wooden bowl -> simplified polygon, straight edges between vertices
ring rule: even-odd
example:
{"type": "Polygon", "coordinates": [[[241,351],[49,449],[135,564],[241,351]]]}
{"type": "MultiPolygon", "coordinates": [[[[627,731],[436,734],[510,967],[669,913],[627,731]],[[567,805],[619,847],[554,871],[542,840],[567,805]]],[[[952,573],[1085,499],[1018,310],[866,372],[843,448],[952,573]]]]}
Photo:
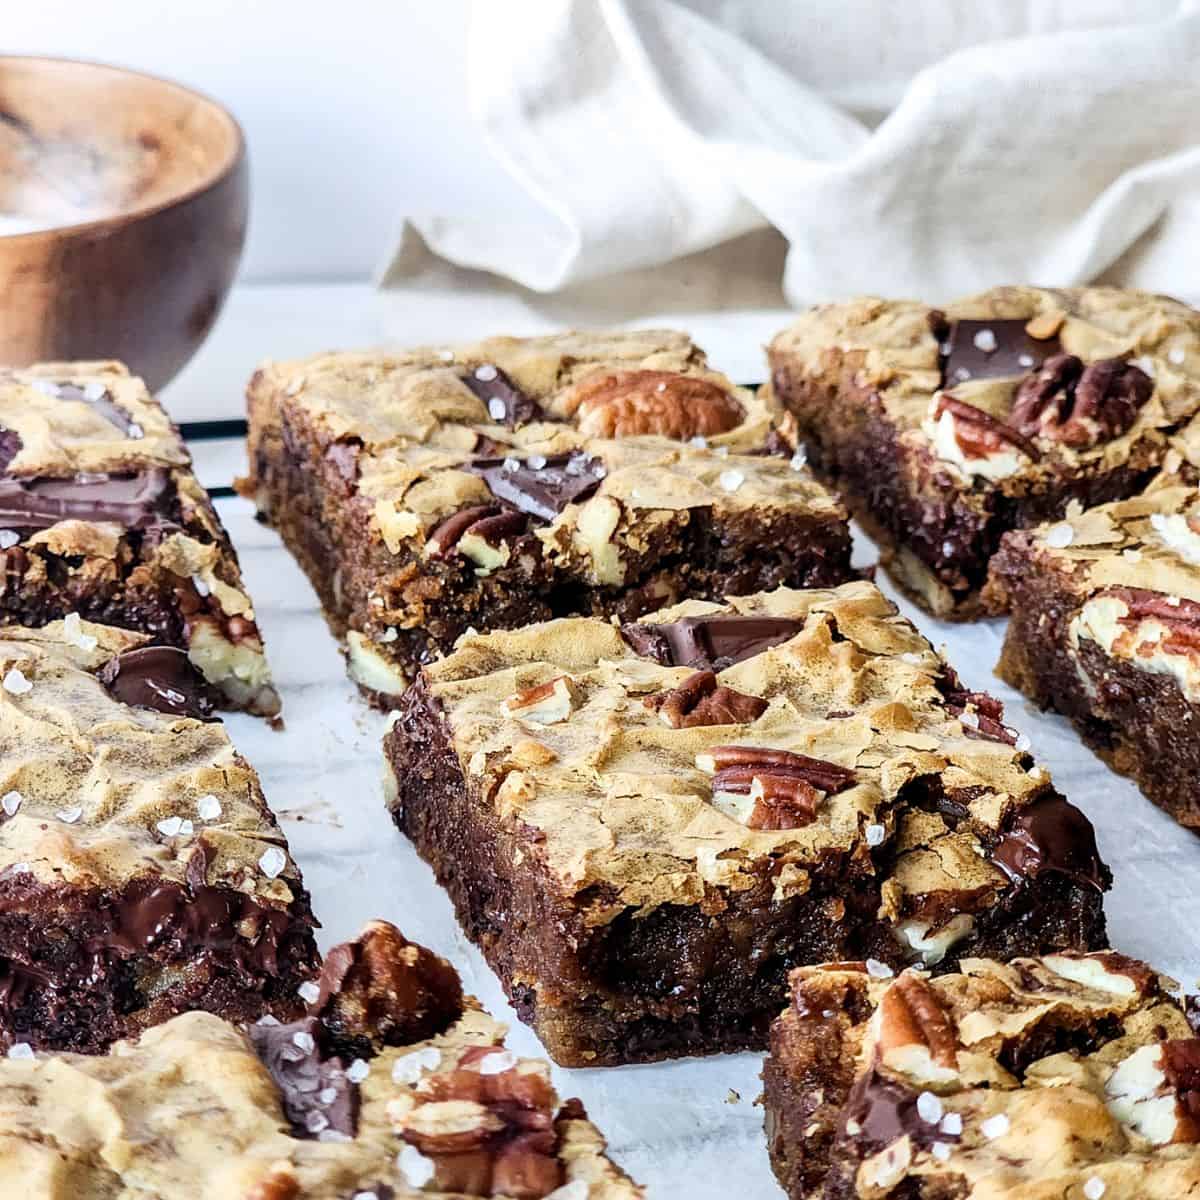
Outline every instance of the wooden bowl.
{"type": "Polygon", "coordinates": [[[236,120],[216,102],[172,82],[112,66],[52,58],[0,56],[0,361],[19,366],[42,360],[113,358],[124,360],[155,389],[178,373],[209,332],[231,284],[245,240],[249,180],[244,140],[236,120]]]}

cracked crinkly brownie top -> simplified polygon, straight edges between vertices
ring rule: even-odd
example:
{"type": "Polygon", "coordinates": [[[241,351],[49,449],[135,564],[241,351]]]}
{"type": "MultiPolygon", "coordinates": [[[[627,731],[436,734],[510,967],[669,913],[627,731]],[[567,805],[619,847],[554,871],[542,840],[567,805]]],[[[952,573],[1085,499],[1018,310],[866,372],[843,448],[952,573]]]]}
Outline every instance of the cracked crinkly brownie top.
{"type": "Polygon", "coordinates": [[[505,1028],[462,993],[454,968],[383,923],[373,923],[357,941],[333,948],[319,982],[312,982],[309,1017],[286,1025],[267,1018],[245,1031],[206,1012],[181,1015],[100,1056],[21,1053],[0,1061],[0,1195],[35,1200],[198,1200],[395,1200],[408,1196],[496,1197],[517,1200],[636,1200],[644,1194],[605,1155],[605,1142],[578,1101],[559,1101],[545,1061],[519,1058],[503,1047],[505,1028]]]}
{"type": "Polygon", "coordinates": [[[9,621],[33,626],[70,613],[141,629],[159,640],[186,647],[190,658],[230,705],[265,715],[277,714],[280,702],[272,684],[250,598],[245,593],[234,552],[206,493],[192,473],[190,456],[170,419],[139,379],[117,362],[45,363],[22,370],[0,368],[0,551],[7,579],[2,616],[9,621]]]}
{"type": "Polygon", "coordinates": [[[837,1062],[837,1043],[853,1064],[854,1081],[832,1131],[827,1110],[811,1133],[833,1135],[830,1166],[850,1187],[845,1197],[959,1197],[963,1200],[1177,1200],[1200,1193],[1200,1046],[1180,1002],[1163,989],[1177,987],[1140,963],[1112,952],[1014,960],[1008,964],[979,959],[962,960],[960,973],[931,979],[911,970],[888,982],[874,980],[857,964],[797,971],[793,1008],[781,1019],[801,1053],[811,1037],[823,1037],[828,1062],[837,1062]],[[859,1014],[866,1003],[875,1011],[867,1020],[859,1014]]]}
{"type": "Polygon", "coordinates": [[[899,925],[899,935],[934,961],[973,927],[970,912],[985,908],[1014,881],[1053,870],[1100,889],[1107,878],[1086,819],[1059,796],[991,697],[967,691],[919,633],[874,586],[863,581],[831,590],[780,590],[716,603],[690,601],[621,627],[596,619],[565,619],[515,631],[463,637],[455,653],[425,668],[423,685],[442,713],[469,788],[503,818],[535,831],[529,850],[602,924],[627,907],[699,903],[709,887],[750,888],[768,863],[777,899],[805,892],[817,867],[861,873],[884,869],[883,915],[899,925]],[[921,939],[951,912],[959,913],[934,945],[921,939]]]}
{"type": "MultiPolygon", "coordinates": [[[[194,891],[205,884],[229,888],[268,908],[287,908],[296,898],[300,878],[264,800],[256,775],[232,747],[222,723],[211,720],[204,684],[177,648],[148,646],[145,636],[69,617],[36,630],[14,627],[0,629],[0,885],[7,909],[37,908],[37,896],[48,889],[73,893],[95,888],[112,893],[142,877],[194,891]]],[[[153,938],[153,896],[126,913],[129,937],[153,938]]]]}
{"type": "Polygon", "coordinates": [[[1005,481],[1019,479],[1021,488],[1076,470],[1117,466],[1141,455],[1143,467],[1160,460],[1166,448],[1165,435],[1200,407],[1200,312],[1167,297],[1116,288],[1047,289],[1002,286],[936,310],[922,303],[871,298],[815,307],[774,340],[771,351],[785,361],[795,357],[804,372],[815,375],[852,371],[856,381],[879,396],[884,412],[906,442],[922,446],[934,457],[966,477],[983,477],[1005,488],[1005,481]]]}
{"type": "Polygon", "coordinates": [[[496,338],[470,347],[391,354],[328,354],[299,362],[266,366],[251,386],[251,394],[272,391],[309,415],[370,507],[380,534],[393,554],[407,544],[422,558],[461,552],[484,574],[507,562],[507,540],[533,522],[546,555],[600,585],[621,585],[627,556],[637,558],[672,512],[700,506],[745,514],[804,506],[835,519],[841,506],[787,456],[763,451],[784,447],[772,438],[771,412],[763,400],[707,367],[702,354],[683,333],[647,331],[616,334],[568,334],[532,339],[496,338]],[[510,526],[487,528],[488,517],[510,520],[510,526]]]}

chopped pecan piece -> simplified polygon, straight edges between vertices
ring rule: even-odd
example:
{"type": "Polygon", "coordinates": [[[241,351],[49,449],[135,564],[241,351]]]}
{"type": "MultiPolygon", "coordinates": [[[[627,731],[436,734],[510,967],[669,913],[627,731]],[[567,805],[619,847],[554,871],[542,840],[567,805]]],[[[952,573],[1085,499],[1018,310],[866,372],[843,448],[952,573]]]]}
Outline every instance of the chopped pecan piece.
{"type": "Polygon", "coordinates": [[[1144,1046],[1135,1051],[1116,1066],[1105,1085],[1108,1107],[1116,1118],[1156,1145],[1200,1142],[1200,1037],[1165,1041],[1144,1046]]]}
{"type": "Polygon", "coordinates": [[[1020,432],[981,409],[947,393],[940,393],[933,413],[935,421],[948,411],[954,419],[954,435],[959,447],[968,458],[985,459],[1002,451],[1008,446],[1013,447],[1035,462],[1040,460],[1040,450],[1020,432]]]}
{"type": "Polygon", "coordinates": [[[579,429],[587,436],[608,438],[652,434],[680,440],[725,433],[737,426],[744,416],[741,406],[729,392],[711,380],[660,370],[637,370],[593,374],[580,381],[563,400],[567,416],[577,416],[579,429]]]}
{"type": "Polygon", "coordinates": [[[1118,622],[1129,630],[1116,641],[1113,648],[1125,652],[1137,649],[1132,644],[1134,632],[1143,620],[1152,620],[1164,626],[1168,632],[1161,639],[1146,644],[1145,654],[1158,650],[1184,655],[1200,654],[1200,603],[1145,589],[1129,587],[1111,587],[1098,592],[1094,598],[1110,597],[1121,601],[1128,611],[1118,622]]]}
{"type": "Polygon", "coordinates": [[[745,822],[749,828],[777,830],[797,828],[812,822],[821,799],[853,785],[855,772],[837,764],[786,751],[743,746],[718,746],[697,757],[697,766],[713,774],[713,795],[748,796],[754,803],[745,822]]]}
{"type": "Polygon", "coordinates": [[[575,688],[572,680],[564,675],[510,696],[503,701],[501,705],[504,715],[541,724],[552,724],[564,720],[570,715],[575,698],[575,688]]]}
{"type": "Polygon", "coordinates": [[[953,669],[946,665],[936,684],[943,697],[946,709],[960,721],[967,737],[991,740],[1014,746],[1018,743],[1018,733],[1003,723],[1004,709],[1002,702],[986,693],[968,690],[964,687],[953,669]]]}
{"type": "Polygon", "coordinates": [[[427,1076],[415,1089],[415,1105],[397,1117],[401,1137],[435,1162],[435,1183],[439,1190],[477,1196],[500,1195],[538,1200],[561,1185],[563,1170],[556,1155],[557,1135],[554,1126],[554,1093],[546,1073],[514,1063],[508,1052],[491,1046],[468,1049],[455,1071],[427,1076]]]}
{"type": "Polygon", "coordinates": [[[957,1053],[960,1045],[956,1028],[930,984],[915,973],[907,971],[897,977],[881,998],[878,1049],[886,1064],[903,1069],[904,1049],[912,1047],[926,1050],[932,1063],[941,1068],[952,1069],[957,1066],[957,1053]]]}
{"type": "Polygon", "coordinates": [[[356,940],[335,946],[326,957],[319,981],[319,995],[310,1008],[337,1043],[350,1043],[358,1053],[367,1041],[376,1051],[380,1045],[406,1045],[443,1033],[463,1012],[463,995],[458,976],[448,962],[423,947],[408,942],[394,926],[377,920],[366,927],[356,940]]]}
{"type": "Polygon", "coordinates": [[[716,675],[711,671],[699,671],[689,677],[676,688],[646,697],[643,702],[646,707],[658,712],[661,718],[674,728],[749,723],[754,721],[766,711],[768,704],[759,697],[748,695],[718,684],[716,675]]]}
{"type": "Polygon", "coordinates": [[[1024,379],[1018,388],[1009,423],[1026,438],[1044,437],[1075,448],[1087,448],[1121,435],[1133,425],[1139,411],[1151,397],[1154,385],[1150,377],[1138,367],[1121,359],[1104,359],[1085,366],[1077,356],[1060,354],[1046,360],[1040,369],[1024,379]]]}

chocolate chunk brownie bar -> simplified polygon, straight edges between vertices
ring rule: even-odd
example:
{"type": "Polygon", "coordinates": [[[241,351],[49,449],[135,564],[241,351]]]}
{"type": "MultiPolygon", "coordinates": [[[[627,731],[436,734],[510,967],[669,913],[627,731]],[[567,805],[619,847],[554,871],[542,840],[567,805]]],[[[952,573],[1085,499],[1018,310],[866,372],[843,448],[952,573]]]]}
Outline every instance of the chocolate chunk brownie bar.
{"type": "Polygon", "coordinates": [[[1181,1003],[1165,990],[1174,986],[1143,964],[1111,952],[1016,959],[1008,964],[977,958],[960,963],[961,973],[932,978],[914,969],[886,979],[857,962],[796,971],[791,1004],[774,1025],[764,1074],[767,1136],[774,1169],[790,1200],[1034,1200],[1041,1197],[1086,1200],[1172,1200],[1200,1193],[1200,1045],[1181,1003]]]}
{"type": "Polygon", "coordinates": [[[379,702],[391,705],[422,664],[449,650],[467,628],[510,628],[557,616],[597,614],[626,620],[686,596],[717,597],[786,584],[824,586],[849,578],[849,539],[844,511],[791,456],[762,401],[706,366],[702,353],[681,333],[651,332],[494,339],[473,347],[394,354],[335,354],[261,369],[249,388],[251,477],[244,486],[308,572],[336,634],[345,635],[351,676],[379,702]]]}
{"type": "Polygon", "coordinates": [[[1071,499],[1091,506],[1137,493],[1163,461],[1169,437],[1200,405],[1200,313],[1165,297],[1110,288],[1050,290],[1008,286],[958,301],[941,311],[915,302],[869,298],[815,308],[774,339],[769,349],[772,391],[795,416],[819,475],[836,485],[867,530],[880,542],[885,563],[898,582],[936,616],[963,618],[978,614],[989,561],[1005,532],[1062,516],[1071,499]]]}
{"type": "Polygon", "coordinates": [[[209,719],[211,689],[178,648],[150,645],[143,635],[80,621],[75,615],[37,629],[0,627],[0,1047],[19,1043],[92,1052],[185,1009],[205,1009],[237,1020],[275,1011],[286,1014],[297,1004],[296,990],[316,961],[309,900],[252,770],[233,749],[221,723],[209,719]]]}
{"type": "Polygon", "coordinates": [[[546,1062],[517,1058],[503,1047],[504,1029],[463,993],[451,966],[379,922],[356,942],[334,949],[321,980],[308,985],[318,997],[306,1019],[283,1026],[266,1020],[244,1031],[208,1013],[178,1016],[101,1057],[36,1053],[22,1045],[0,1062],[0,1194],[32,1200],[195,1200],[397,1200],[401,1197],[502,1197],[519,1200],[636,1200],[644,1194],[606,1157],[604,1141],[577,1100],[558,1101],[546,1062]],[[344,1023],[329,1020],[329,1011],[353,1013],[351,1043],[344,1023]]]}
{"type": "Polygon", "coordinates": [[[1149,798],[1185,825],[1200,830],[1200,491],[1165,479],[1140,497],[1069,514],[1060,522],[1007,535],[993,561],[991,586],[1013,610],[998,668],[999,675],[1044,708],[1052,708],[1069,717],[1088,743],[1114,768],[1132,777],[1149,798]]]}
{"type": "Polygon", "coordinates": [[[182,648],[227,705],[267,716],[279,711],[250,600],[244,591],[236,555],[210,501],[192,473],[187,449],[164,410],[120,363],[43,363],[26,370],[0,369],[0,621],[35,627],[73,612],[86,619],[145,632],[157,643],[182,648]]]}
{"type": "Polygon", "coordinates": [[[447,887],[464,927],[502,980],[519,1015],[534,1026],[551,1056],[564,1065],[603,1065],[761,1046],[784,997],[791,967],[843,957],[869,957],[893,966],[971,954],[1008,955],[1104,945],[1102,894],[1109,882],[1087,819],[1057,793],[993,698],[964,690],[952,671],[874,586],[861,581],[828,591],[779,590],[717,603],[692,601],[621,627],[599,619],[563,619],[510,632],[465,636],[453,654],[427,667],[405,698],[384,744],[395,778],[394,818],[447,887]]]}

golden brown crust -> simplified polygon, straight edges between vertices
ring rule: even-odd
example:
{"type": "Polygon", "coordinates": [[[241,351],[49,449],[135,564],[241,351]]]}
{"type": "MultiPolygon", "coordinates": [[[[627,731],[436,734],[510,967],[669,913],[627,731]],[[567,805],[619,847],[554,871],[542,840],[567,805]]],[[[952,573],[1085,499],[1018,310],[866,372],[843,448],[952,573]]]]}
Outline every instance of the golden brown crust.
{"type": "MultiPolygon", "coordinates": [[[[844,854],[869,871],[871,848],[887,841],[899,852],[883,888],[885,915],[900,923],[912,916],[916,897],[935,911],[937,896],[972,897],[985,906],[1009,880],[982,852],[1005,822],[1050,790],[1049,775],[1030,761],[1016,734],[1006,730],[999,741],[980,736],[974,699],[961,712],[947,702],[945,665],[928,643],[871,584],[857,582],[830,591],[779,590],[717,604],[691,601],[645,618],[649,624],[720,613],[792,618],[802,624],[800,632],[781,644],[715,673],[718,684],[767,703],[747,710],[745,724],[677,726],[644,700],[676,688],[694,673],[636,655],[614,625],[595,619],[572,619],[460,639],[456,652],[425,669],[425,684],[444,715],[458,760],[472,793],[490,800],[500,820],[533,828],[542,834],[530,846],[567,894],[601,894],[591,919],[602,924],[627,906],[647,910],[664,903],[697,904],[711,888],[743,889],[769,861],[781,896],[806,889],[809,869],[829,854],[844,854]],[[816,790],[812,819],[794,828],[763,828],[746,809],[753,798],[724,793],[722,780],[733,778],[718,747],[763,748],[821,763],[799,771],[816,790]],[[948,791],[964,797],[965,818],[954,829],[941,815],[908,805],[905,787],[921,777],[937,777],[948,791]],[[519,701],[549,683],[557,684],[529,709],[519,701]]],[[[773,770],[757,770],[770,801],[773,770]]],[[[784,783],[797,772],[789,759],[781,770],[784,783]]]]}
{"type": "MultiPolygon", "coordinates": [[[[924,448],[944,468],[964,475],[964,483],[986,476],[1003,492],[1028,491],[1047,484],[1064,471],[1119,465],[1142,456],[1151,445],[1159,461],[1166,449],[1165,433],[1200,408],[1200,312],[1169,298],[1135,290],[1101,287],[1062,289],[1001,287],[953,302],[940,311],[922,303],[869,297],[813,308],[771,342],[771,356],[815,377],[836,377],[848,369],[858,383],[875,395],[906,445],[924,448]],[[1038,437],[1036,460],[1008,446],[994,446],[986,467],[982,458],[952,450],[948,458],[930,409],[941,386],[938,339],[931,319],[940,313],[948,320],[1026,319],[1043,337],[1052,324],[1063,350],[1089,362],[1110,358],[1130,358],[1152,376],[1155,391],[1126,432],[1091,447],[1075,448],[1052,438],[1038,437]]],[[[964,403],[1002,418],[1012,408],[1019,377],[958,382],[951,390],[964,403]]]]}
{"type": "Polygon", "coordinates": [[[300,877],[267,807],[255,773],[235,751],[222,724],[130,707],[114,698],[95,675],[112,656],[146,643],[144,635],[69,619],[38,628],[0,627],[0,793],[8,798],[0,841],[0,874],[20,868],[42,884],[117,889],[139,875],[184,884],[192,857],[207,855],[207,869],[191,881],[230,887],[266,904],[287,908],[296,898],[300,877]]]}

